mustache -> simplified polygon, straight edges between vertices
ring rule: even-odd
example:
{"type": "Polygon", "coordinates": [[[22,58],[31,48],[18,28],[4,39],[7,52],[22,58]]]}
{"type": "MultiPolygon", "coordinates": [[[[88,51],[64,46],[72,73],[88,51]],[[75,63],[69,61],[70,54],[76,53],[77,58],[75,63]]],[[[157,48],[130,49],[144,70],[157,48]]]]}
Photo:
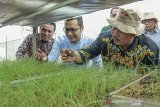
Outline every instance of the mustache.
{"type": "Polygon", "coordinates": [[[119,40],[117,36],[112,36],[112,39],[115,40],[119,40]]]}

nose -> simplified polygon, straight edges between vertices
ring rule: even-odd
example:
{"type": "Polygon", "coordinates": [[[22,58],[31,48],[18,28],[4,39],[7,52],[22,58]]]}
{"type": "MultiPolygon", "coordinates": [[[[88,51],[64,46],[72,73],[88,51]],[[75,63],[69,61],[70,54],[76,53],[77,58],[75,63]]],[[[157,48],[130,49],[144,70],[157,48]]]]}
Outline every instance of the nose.
{"type": "Polygon", "coordinates": [[[67,33],[66,31],[67,35],[72,35],[72,32],[69,30],[67,33]]]}
{"type": "Polygon", "coordinates": [[[149,23],[147,21],[143,24],[148,25],[149,23]]]}
{"type": "Polygon", "coordinates": [[[46,36],[50,34],[48,33],[50,32],[46,31],[44,33],[46,36]]]}
{"type": "Polygon", "coordinates": [[[113,28],[112,31],[112,36],[114,36],[118,35],[118,29],[117,28],[113,28]]]}

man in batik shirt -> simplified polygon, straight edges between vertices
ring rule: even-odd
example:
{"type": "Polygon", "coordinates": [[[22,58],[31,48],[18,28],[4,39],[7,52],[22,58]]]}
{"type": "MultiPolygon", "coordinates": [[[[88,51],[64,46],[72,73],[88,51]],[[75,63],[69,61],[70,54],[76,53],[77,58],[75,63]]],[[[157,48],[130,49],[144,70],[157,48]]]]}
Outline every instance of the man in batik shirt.
{"type": "MultiPolygon", "coordinates": [[[[36,51],[40,52],[44,52],[47,56],[50,52],[54,41],[53,36],[55,32],[56,26],[56,24],[54,23],[47,23],[49,24],[44,24],[41,26],[40,27],[40,33],[36,35],[36,51]]],[[[31,34],[27,36],[19,47],[16,53],[16,58],[19,59],[30,58],[28,57],[34,56],[33,53],[32,48],[32,44],[33,34],[31,34]]]]}
{"type": "Polygon", "coordinates": [[[104,58],[103,62],[106,61],[114,62],[118,65],[122,65],[130,68],[134,67],[138,64],[151,65],[157,65],[158,63],[159,54],[159,50],[156,44],[151,39],[144,35],[142,37],[142,32],[144,28],[144,27],[141,26],[141,16],[139,12],[135,10],[131,9],[126,9],[120,8],[116,18],[108,19],[107,20],[112,27],[111,31],[106,33],[100,34],[93,44],[90,45],[89,48],[82,49],[77,51],[70,50],[71,55],[69,57],[67,53],[66,54],[66,49],[63,49],[61,54],[63,62],[75,62],[81,64],[85,63],[87,60],[91,59],[100,54],[102,54],[104,58]]]}

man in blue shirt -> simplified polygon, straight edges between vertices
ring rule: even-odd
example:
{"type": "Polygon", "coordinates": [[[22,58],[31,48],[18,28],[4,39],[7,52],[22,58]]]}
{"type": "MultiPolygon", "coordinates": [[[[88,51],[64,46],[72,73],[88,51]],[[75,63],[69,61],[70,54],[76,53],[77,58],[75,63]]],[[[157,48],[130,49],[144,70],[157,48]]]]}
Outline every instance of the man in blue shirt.
{"type": "Polygon", "coordinates": [[[160,29],[158,27],[158,21],[153,12],[147,12],[143,14],[143,18],[142,22],[145,26],[145,28],[143,32],[143,34],[144,34],[149,37],[156,43],[160,50],[160,29]]]}
{"type": "MultiPolygon", "coordinates": [[[[68,48],[66,49],[76,50],[88,47],[94,40],[88,37],[83,35],[82,33],[84,28],[83,23],[82,17],[75,17],[77,18],[73,18],[65,20],[65,25],[63,31],[64,29],[65,35],[57,37],[50,53],[48,56],[48,57],[42,54],[44,53],[41,53],[38,57],[37,55],[37,59],[45,61],[48,60],[49,62],[53,62],[57,61],[61,53],[61,50],[65,48],[65,49],[68,48]]],[[[101,55],[100,55],[96,57],[86,63],[85,65],[90,66],[93,61],[94,66],[95,65],[102,66],[102,60],[101,55]]],[[[70,64],[74,64],[74,62],[70,62],[72,63],[68,63],[70,64]]]]}

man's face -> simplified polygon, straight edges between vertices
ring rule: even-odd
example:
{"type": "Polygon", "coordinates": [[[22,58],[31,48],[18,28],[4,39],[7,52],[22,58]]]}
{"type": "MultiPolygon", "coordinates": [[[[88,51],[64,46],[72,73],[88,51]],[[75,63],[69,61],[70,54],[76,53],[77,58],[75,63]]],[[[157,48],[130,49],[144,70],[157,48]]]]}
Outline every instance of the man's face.
{"type": "Polygon", "coordinates": [[[145,29],[148,31],[153,31],[155,28],[157,24],[157,20],[153,19],[146,19],[141,22],[145,25],[145,29]]]}
{"type": "Polygon", "coordinates": [[[114,9],[113,8],[112,13],[110,16],[111,18],[115,18],[117,14],[119,9],[114,9]]]}
{"type": "Polygon", "coordinates": [[[67,37],[70,41],[70,42],[75,43],[79,41],[81,36],[82,30],[83,32],[83,27],[80,27],[78,24],[77,20],[71,20],[69,21],[65,21],[64,31],[67,37]]]}
{"type": "Polygon", "coordinates": [[[112,36],[115,44],[121,46],[123,49],[123,47],[127,47],[130,46],[133,41],[135,36],[132,34],[122,32],[117,28],[113,27],[112,30],[112,36]]]}
{"type": "Polygon", "coordinates": [[[41,26],[40,29],[41,36],[41,40],[47,41],[51,40],[55,31],[54,30],[54,26],[50,24],[45,24],[41,26]]]}

